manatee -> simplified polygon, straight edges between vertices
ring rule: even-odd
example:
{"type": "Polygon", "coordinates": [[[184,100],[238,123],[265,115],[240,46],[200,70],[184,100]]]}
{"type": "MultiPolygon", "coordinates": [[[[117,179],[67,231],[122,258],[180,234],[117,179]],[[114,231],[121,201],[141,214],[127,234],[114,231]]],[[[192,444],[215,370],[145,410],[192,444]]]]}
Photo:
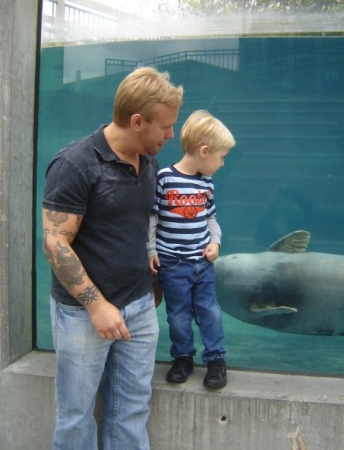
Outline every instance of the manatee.
{"type": "Polygon", "coordinates": [[[223,311],[243,322],[283,332],[309,335],[344,336],[344,256],[340,255],[311,252],[306,252],[307,247],[310,240],[310,232],[299,230],[291,233],[272,244],[265,252],[249,254],[245,253],[231,254],[219,257],[215,263],[217,290],[218,299],[223,311]]]}

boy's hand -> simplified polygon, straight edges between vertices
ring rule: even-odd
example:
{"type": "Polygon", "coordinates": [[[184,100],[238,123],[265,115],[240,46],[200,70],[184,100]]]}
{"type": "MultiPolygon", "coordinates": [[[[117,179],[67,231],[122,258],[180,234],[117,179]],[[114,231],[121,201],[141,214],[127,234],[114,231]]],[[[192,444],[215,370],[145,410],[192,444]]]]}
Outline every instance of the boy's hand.
{"type": "Polygon", "coordinates": [[[219,252],[219,247],[220,247],[218,243],[209,243],[203,252],[202,257],[205,257],[208,261],[213,262],[217,259],[219,252]]]}
{"type": "Polygon", "coordinates": [[[148,262],[149,268],[153,275],[156,275],[158,272],[157,268],[161,267],[160,266],[160,261],[158,255],[154,255],[154,256],[148,258],[148,262]]]}

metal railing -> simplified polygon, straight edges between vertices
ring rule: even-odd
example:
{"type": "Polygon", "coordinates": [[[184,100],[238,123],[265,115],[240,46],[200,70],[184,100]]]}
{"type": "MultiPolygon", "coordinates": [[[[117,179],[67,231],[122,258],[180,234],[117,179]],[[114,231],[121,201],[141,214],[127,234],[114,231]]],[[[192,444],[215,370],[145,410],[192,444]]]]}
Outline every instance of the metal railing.
{"type": "Polygon", "coordinates": [[[157,67],[169,64],[188,61],[194,61],[227,69],[239,71],[239,50],[234,49],[232,50],[222,49],[224,50],[206,50],[184,51],[167,55],[161,56],[145,61],[132,61],[108,58],[105,61],[105,76],[121,73],[126,73],[130,71],[135,67],[144,65],[147,66],[153,66],[157,67]]]}
{"type": "Polygon", "coordinates": [[[52,39],[58,37],[60,28],[63,30],[62,37],[68,37],[69,34],[75,34],[88,36],[91,31],[101,31],[105,36],[113,33],[114,26],[118,24],[119,18],[115,15],[116,9],[112,15],[105,10],[101,11],[71,2],[67,0],[59,7],[58,0],[44,0],[43,13],[44,11],[43,22],[43,26],[42,31],[44,36],[52,39]]]}
{"type": "MultiPolygon", "coordinates": [[[[252,62],[252,53],[243,46],[239,49],[204,50],[184,51],[161,56],[145,61],[132,61],[108,58],[105,62],[105,76],[122,73],[126,74],[138,66],[145,65],[158,67],[190,61],[201,63],[203,73],[206,73],[206,66],[228,70],[227,76],[222,70],[212,71],[210,79],[205,80],[207,91],[212,92],[218,92],[225,83],[225,90],[234,93],[238,92],[249,95],[254,92],[264,95],[271,92],[307,94],[313,92],[318,95],[335,95],[333,85],[337,86],[338,95],[342,96],[344,91],[341,79],[344,72],[344,60],[341,48],[331,49],[325,48],[317,49],[317,52],[297,51],[281,54],[282,60],[270,57],[269,63],[264,66],[262,57],[258,62],[256,67],[252,62]],[[305,77],[309,78],[310,71],[315,74],[307,83],[302,81],[305,77]]],[[[195,76],[195,69],[190,71],[188,64],[183,64],[178,70],[179,75],[184,77],[183,82],[187,82],[189,77],[195,76]]],[[[192,81],[188,90],[192,92],[192,81]]]]}
{"type": "Polygon", "coordinates": [[[131,72],[134,68],[138,67],[139,63],[135,61],[118,59],[106,58],[105,61],[105,76],[109,76],[119,74],[123,74],[131,72]]]}

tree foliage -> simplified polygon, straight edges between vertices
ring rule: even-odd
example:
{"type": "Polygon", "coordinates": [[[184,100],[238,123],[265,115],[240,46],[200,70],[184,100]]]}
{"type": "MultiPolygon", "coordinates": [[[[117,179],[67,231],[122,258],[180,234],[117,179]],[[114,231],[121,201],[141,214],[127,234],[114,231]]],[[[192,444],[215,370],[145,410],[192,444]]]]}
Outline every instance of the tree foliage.
{"type": "Polygon", "coordinates": [[[208,15],[222,15],[229,12],[246,10],[247,11],[263,12],[268,11],[293,12],[295,13],[308,12],[331,12],[344,11],[344,0],[179,0],[179,8],[185,13],[207,16],[208,15]]]}

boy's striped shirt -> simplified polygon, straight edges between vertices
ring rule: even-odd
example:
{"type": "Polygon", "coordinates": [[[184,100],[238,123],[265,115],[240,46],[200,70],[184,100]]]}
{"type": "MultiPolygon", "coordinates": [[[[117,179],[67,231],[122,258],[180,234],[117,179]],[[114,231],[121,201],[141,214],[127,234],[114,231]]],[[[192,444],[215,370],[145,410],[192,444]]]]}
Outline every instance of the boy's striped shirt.
{"type": "Polygon", "coordinates": [[[156,230],[156,249],[158,253],[176,256],[181,258],[196,259],[201,258],[204,249],[210,240],[210,236],[207,224],[207,219],[215,215],[216,211],[214,200],[214,185],[211,177],[200,175],[192,176],[183,174],[179,172],[171,165],[158,172],[157,180],[156,201],[153,211],[158,215],[158,224],[156,230]]]}

